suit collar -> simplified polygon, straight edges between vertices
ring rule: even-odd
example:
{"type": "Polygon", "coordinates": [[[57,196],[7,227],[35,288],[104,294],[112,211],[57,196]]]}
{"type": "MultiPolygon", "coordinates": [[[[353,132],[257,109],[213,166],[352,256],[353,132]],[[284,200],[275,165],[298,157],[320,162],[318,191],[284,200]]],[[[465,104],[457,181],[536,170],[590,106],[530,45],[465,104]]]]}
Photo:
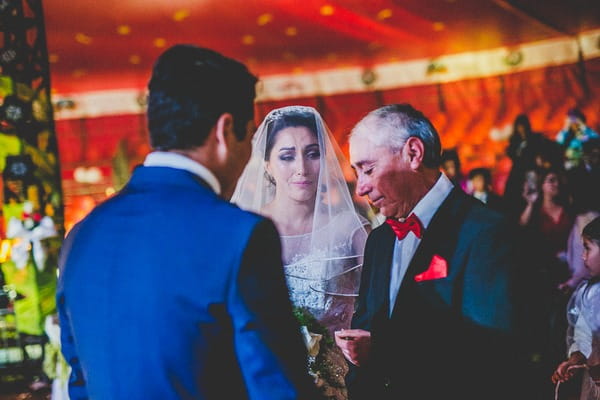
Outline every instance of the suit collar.
{"type": "Polygon", "coordinates": [[[440,206],[445,200],[454,188],[454,186],[444,173],[441,173],[438,179],[434,185],[416,205],[412,211],[419,219],[426,230],[432,219],[437,212],[440,206]]]}
{"type": "Polygon", "coordinates": [[[198,176],[188,171],[182,169],[167,167],[155,167],[137,166],[134,171],[131,178],[124,190],[128,187],[132,188],[141,187],[150,187],[154,189],[164,187],[174,186],[183,187],[198,188],[202,187],[206,191],[216,195],[210,184],[198,176]]]}
{"type": "MultiPolygon", "coordinates": [[[[414,284],[414,277],[427,269],[434,254],[438,255],[448,261],[448,279],[453,279],[457,271],[452,270],[451,260],[457,245],[460,230],[470,206],[475,200],[470,199],[461,189],[453,188],[437,210],[423,236],[404,277],[401,286],[391,318],[395,317],[399,302],[407,290],[407,286],[414,284]]],[[[372,264],[373,269],[370,294],[373,302],[371,305],[372,309],[388,318],[390,306],[389,302],[390,282],[390,277],[396,237],[390,226],[384,223],[375,229],[371,234],[376,244],[372,264]]]]}
{"type": "Polygon", "coordinates": [[[453,188],[449,195],[441,205],[433,217],[429,226],[424,233],[422,239],[408,268],[406,276],[411,279],[416,275],[426,270],[429,265],[429,260],[434,254],[438,254],[448,260],[457,242],[460,226],[468,210],[469,198],[459,188],[453,188]]]}
{"type": "Polygon", "coordinates": [[[374,270],[374,277],[372,285],[376,289],[372,291],[373,292],[375,308],[384,310],[387,317],[389,314],[389,299],[391,272],[396,236],[390,226],[386,222],[377,228],[381,236],[377,238],[378,244],[373,265],[377,267],[374,270]]]}
{"type": "Polygon", "coordinates": [[[179,169],[187,171],[197,176],[204,182],[209,185],[212,190],[217,194],[221,194],[221,187],[219,182],[215,175],[207,168],[199,163],[183,155],[172,152],[166,152],[156,151],[147,155],[143,166],[152,167],[166,167],[179,169]]]}

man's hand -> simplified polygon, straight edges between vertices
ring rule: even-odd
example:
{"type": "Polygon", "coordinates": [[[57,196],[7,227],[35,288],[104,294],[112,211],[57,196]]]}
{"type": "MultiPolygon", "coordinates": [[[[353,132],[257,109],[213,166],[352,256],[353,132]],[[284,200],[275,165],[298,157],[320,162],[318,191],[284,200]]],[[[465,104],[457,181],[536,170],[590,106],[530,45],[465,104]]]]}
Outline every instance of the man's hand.
{"type": "Polygon", "coordinates": [[[335,337],[336,343],[348,361],[357,366],[364,365],[367,361],[370,353],[371,343],[371,332],[359,329],[353,329],[345,330],[343,329],[335,332],[335,337]]]}

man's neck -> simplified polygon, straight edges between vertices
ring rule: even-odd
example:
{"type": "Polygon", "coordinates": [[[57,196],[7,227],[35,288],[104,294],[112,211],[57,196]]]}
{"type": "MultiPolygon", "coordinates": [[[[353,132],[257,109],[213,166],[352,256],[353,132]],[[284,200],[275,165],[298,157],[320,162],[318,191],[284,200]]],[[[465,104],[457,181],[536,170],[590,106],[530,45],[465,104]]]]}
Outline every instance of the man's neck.
{"type": "Polygon", "coordinates": [[[415,207],[421,200],[433,187],[439,178],[441,173],[439,170],[427,168],[419,173],[415,173],[411,182],[410,191],[410,197],[407,196],[407,199],[399,209],[400,213],[396,217],[401,220],[407,217],[415,207]]]}
{"type": "Polygon", "coordinates": [[[209,173],[213,175],[213,179],[215,179],[220,193],[223,197],[227,196],[229,191],[233,191],[224,186],[224,180],[216,162],[211,154],[211,151],[209,151],[203,147],[198,147],[191,149],[175,149],[164,152],[178,155],[184,157],[206,169],[209,173]]]}

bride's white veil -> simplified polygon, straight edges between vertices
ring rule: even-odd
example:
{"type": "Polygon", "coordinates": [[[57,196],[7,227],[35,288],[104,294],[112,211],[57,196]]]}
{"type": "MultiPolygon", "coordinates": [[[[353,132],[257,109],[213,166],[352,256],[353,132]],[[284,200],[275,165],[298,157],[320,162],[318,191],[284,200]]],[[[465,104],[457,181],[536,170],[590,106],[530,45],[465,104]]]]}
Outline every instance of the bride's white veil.
{"type": "Polygon", "coordinates": [[[311,288],[328,294],[344,296],[355,296],[358,292],[360,270],[364,245],[367,235],[365,228],[369,222],[356,210],[364,206],[363,212],[368,208],[366,201],[354,203],[341,167],[341,163],[347,163],[320,115],[314,108],[301,106],[292,106],[274,110],[269,113],[259,127],[253,139],[253,150],[251,158],[239,181],[231,201],[243,209],[263,214],[265,206],[275,199],[276,186],[267,173],[265,167],[265,156],[268,146],[272,147],[275,135],[282,129],[289,126],[305,126],[315,133],[320,149],[320,165],[312,229],[303,235],[289,236],[282,236],[283,257],[287,276],[298,274],[297,278],[311,280],[311,288]],[[290,268],[301,264],[304,268],[290,268]]]}

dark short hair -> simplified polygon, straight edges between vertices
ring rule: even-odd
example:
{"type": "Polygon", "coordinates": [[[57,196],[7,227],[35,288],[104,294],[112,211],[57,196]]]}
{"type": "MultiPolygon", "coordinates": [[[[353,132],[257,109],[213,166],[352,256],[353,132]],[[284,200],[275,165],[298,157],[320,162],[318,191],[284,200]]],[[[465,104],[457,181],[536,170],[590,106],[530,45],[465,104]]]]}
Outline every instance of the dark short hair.
{"type": "Polygon", "coordinates": [[[472,169],[469,173],[468,178],[470,180],[477,176],[482,176],[484,180],[487,184],[491,184],[491,173],[489,169],[481,167],[482,168],[476,168],[472,169]]]}
{"type": "Polygon", "coordinates": [[[458,169],[460,166],[460,159],[457,151],[456,148],[450,148],[448,149],[444,149],[441,154],[441,162],[442,164],[447,161],[454,161],[458,169]]]}
{"type": "Polygon", "coordinates": [[[594,219],[585,226],[582,232],[582,236],[589,239],[600,243],[600,217],[597,217],[594,219]]]}
{"type": "Polygon", "coordinates": [[[179,44],[168,49],[157,59],[148,85],[149,91],[147,116],[152,148],[158,150],[187,149],[203,145],[212,128],[223,113],[231,113],[233,117],[235,135],[240,141],[246,136],[246,125],[254,116],[254,105],[256,77],[250,73],[244,65],[212,50],[190,45],[179,44]]]}
{"type": "MultiPolygon", "coordinates": [[[[277,113],[271,116],[267,122],[267,132],[265,154],[265,160],[269,160],[271,152],[275,142],[278,133],[282,130],[289,127],[305,127],[317,138],[317,127],[314,113],[307,110],[298,109],[296,110],[287,110],[279,114],[277,113]]],[[[320,147],[323,147],[320,142],[320,147]]]]}

